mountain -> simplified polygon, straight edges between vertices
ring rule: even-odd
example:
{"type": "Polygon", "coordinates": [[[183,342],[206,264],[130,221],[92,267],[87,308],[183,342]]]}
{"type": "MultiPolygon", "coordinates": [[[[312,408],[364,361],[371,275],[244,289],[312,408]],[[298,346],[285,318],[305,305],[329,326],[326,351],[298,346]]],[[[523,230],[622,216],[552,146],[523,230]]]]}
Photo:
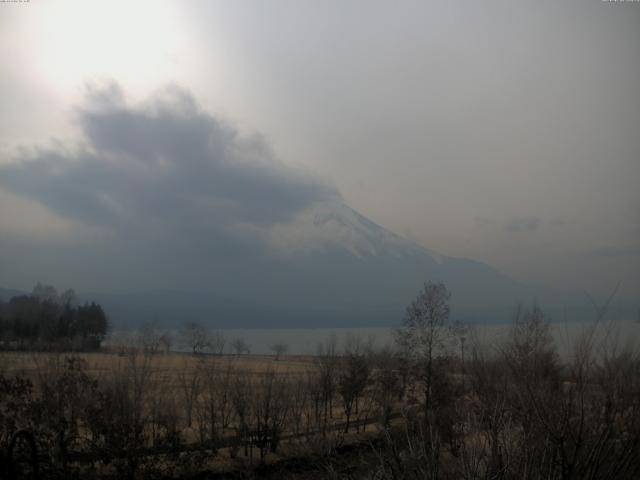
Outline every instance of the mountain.
{"type": "MultiPolygon", "coordinates": [[[[504,320],[517,301],[529,301],[536,297],[552,300],[557,294],[546,289],[521,284],[483,263],[468,259],[445,256],[395,234],[378,225],[341,202],[332,201],[317,204],[299,214],[289,224],[276,226],[269,232],[268,240],[279,253],[279,266],[273,266],[286,280],[275,284],[287,286],[288,303],[303,306],[339,306],[353,311],[368,309],[374,323],[393,321],[401,316],[406,306],[416,295],[425,281],[443,281],[452,293],[454,311],[468,319],[504,320]]],[[[272,296],[285,300],[285,292],[273,292],[272,296]]]]}
{"type": "Polygon", "coordinates": [[[461,320],[487,323],[506,322],[518,302],[531,303],[535,298],[554,320],[593,318],[593,311],[582,296],[519,283],[482,262],[442,255],[388,231],[339,201],[324,201],[300,212],[289,222],[269,227],[260,232],[265,253],[234,262],[219,259],[207,280],[198,290],[156,290],[123,294],[90,293],[79,295],[81,301],[95,300],[105,308],[116,328],[131,327],[145,321],[156,320],[165,325],[178,325],[187,320],[199,321],[218,328],[248,327],[391,326],[399,323],[408,304],[417,294],[425,281],[443,281],[452,293],[452,318],[461,320]]]}
{"type": "Polygon", "coordinates": [[[392,233],[341,202],[328,201],[318,203],[296,215],[290,222],[277,225],[263,232],[263,240],[269,247],[269,254],[229,266],[221,262],[212,275],[208,291],[152,291],[121,295],[92,295],[105,307],[117,324],[128,325],[147,320],[156,320],[169,324],[179,324],[185,320],[197,320],[220,328],[243,327],[391,326],[399,323],[408,304],[417,294],[425,281],[443,281],[452,293],[452,316],[456,319],[485,323],[506,322],[518,302],[531,303],[535,298],[556,320],[593,317],[583,298],[517,282],[486,264],[468,259],[445,256],[392,233]]]}

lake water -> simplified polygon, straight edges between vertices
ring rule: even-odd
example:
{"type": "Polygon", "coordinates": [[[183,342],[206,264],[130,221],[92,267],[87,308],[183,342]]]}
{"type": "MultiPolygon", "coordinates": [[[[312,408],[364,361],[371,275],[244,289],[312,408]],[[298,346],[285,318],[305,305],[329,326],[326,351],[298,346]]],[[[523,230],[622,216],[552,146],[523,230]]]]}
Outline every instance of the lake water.
{"type": "MultiPolygon", "coordinates": [[[[231,343],[236,339],[241,338],[249,345],[252,354],[273,354],[272,346],[277,343],[286,344],[289,354],[316,354],[319,343],[324,343],[333,338],[337,344],[338,351],[341,351],[350,338],[357,338],[364,342],[369,342],[376,348],[393,345],[393,328],[373,327],[371,328],[322,328],[308,329],[304,328],[266,329],[226,329],[220,330],[226,340],[225,353],[232,353],[231,343]]],[[[640,346],[640,323],[636,321],[603,322],[596,327],[596,337],[599,343],[606,341],[608,345],[617,344],[619,348],[628,345],[640,346]]],[[[551,323],[551,332],[559,352],[564,357],[568,355],[575,340],[595,324],[587,322],[551,323]]],[[[509,325],[477,325],[472,327],[468,337],[486,345],[496,345],[508,335],[509,325]]],[[[131,339],[134,334],[130,332],[114,332],[107,343],[117,343],[126,339],[131,339]]],[[[173,349],[177,351],[189,351],[188,347],[179,342],[179,331],[173,331],[175,340],[173,349]]]]}

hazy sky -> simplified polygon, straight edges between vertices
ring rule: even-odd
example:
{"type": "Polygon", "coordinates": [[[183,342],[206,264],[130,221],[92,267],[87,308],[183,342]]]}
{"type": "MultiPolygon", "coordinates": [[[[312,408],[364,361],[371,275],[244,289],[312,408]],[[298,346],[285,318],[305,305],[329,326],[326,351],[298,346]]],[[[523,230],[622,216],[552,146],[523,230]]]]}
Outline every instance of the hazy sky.
{"type": "MultiPolygon", "coordinates": [[[[640,287],[640,3],[591,0],[556,2],[425,2],[319,1],[221,2],[62,2],[33,0],[28,3],[0,3],[0,286],[26,288],[40,280],[83,290],[77,270],[55,271],[48,256],[64,247],[90,258],[98,248],[115,256],[122,246],[108,240],[116,231],[136,232],[145,224],[143,239],[162,238],[162,253],[181,248],[184,232],[216,239],[218,249],[242,249],[242,232],[280,221],[317,199],[339,198],[378,223],[442,254],[479,259],[522,281],[605,293],[621,280],[624,295],[637,295],[640,287]],[[153,165],[137,160],[154,157],[153,165]]],[[[117,290],[117,285],[97,281],[89,287],[117,290]]]]}

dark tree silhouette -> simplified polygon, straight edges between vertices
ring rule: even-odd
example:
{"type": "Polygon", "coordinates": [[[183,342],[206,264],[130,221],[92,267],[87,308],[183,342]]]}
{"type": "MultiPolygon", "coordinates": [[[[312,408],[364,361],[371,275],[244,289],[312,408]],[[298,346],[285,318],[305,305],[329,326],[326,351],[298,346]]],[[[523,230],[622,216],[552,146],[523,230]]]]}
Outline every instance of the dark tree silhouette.
{"type": "Polygon", "coordinates": [[[82,349],[98,349],[109,328],[108,318],[101,306],[93,302],[75,306],[76,299],[73,290],[68,290],[61,295],[57,294],[55,288],[38,284],[30,295],[15,296],[7,303],[0,303],[0,340],[5,348],[19,348],[53,345],[68,347],[72,345],[82,349]]]}
{"type": "Polygon", "coordinates": [[[396,340],[401,349],[406,352],[413,364],[412,369],[421,373],[424,390],[424,409],[427,416],[431,406],[434,377],[435,360],[449,333],[445,327],[449,319],[450,311],[449,301],[451,296],[444,284],[427,282],[416,298],[407,309],[402,327],[396,331],[396,340]]]}

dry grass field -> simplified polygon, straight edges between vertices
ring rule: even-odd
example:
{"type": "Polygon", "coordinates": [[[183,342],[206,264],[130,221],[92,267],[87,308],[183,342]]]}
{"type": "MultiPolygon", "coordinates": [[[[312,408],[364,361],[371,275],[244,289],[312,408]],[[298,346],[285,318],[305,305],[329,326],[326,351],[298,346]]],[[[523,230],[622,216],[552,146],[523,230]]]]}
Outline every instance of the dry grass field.
{"type": "MultiPolygon", "coordinates": [[[[281,374],[292,375],[303,375],[313,367],[314,357],[298,355],[283,356],[279,359],[272,355],[209,355],[205,354],[199,355],[172,352],[152,355],[148,357],[149,368],[167,378],[173,377],[186,369],[194,369],[205,364],[220,369],[225,369],[229,367],[251,374],[259,374],[271,371],[281,374]]],[[[118,353],[102,352],[84,352],[75,354],[60,352],[53,353],[43,352],[10,352],[0,352],[0,371],[12,375],[19,375],[35,379],[43,368],[54,368],[62,364],[64,358],[72,355],[82,359],[88,373],[99,378],[101,375],[120,370],[130,363],[130,356],[118,353]]]]}
{"type": "MultiPolygon", "coordinates": [[[[56,431],[55,415],[69,419],[75,425],[68,432],[67,447],[69,458],[90,458],[93,452],[124,457],[121,474],[134,467],[128,464],[126,457],[132,448],[144,448],[146,453],[137,455],[151,459],[165,470],[191,468],[173,460],[165,460],[166,452],[190,452],[187,457],[200,459],[196,468],[220,471],[244,469],[256,462],[267,465],[287,458],[311,455],[363,440],[379,430],[371,418],[375,413],[372,388],[365,394],[366,385],[354,396],[357,406],[349,412],[351,427],[347,433],[345,408],[337,393],[337,382],[342,360],[336,356],[324,362],[313,356],[224,355],[196,355],[185,353],[148,354],[132,350],[126,353],[0,352],[0,373],[6,378],[27,378],[33,385],[32,396],[49,411],[52,424],[46,428],[56,431]],[[85,415],[105,417],[96,427],[85,415]],[[86,447],[97,443],[103,445],[98,449],[86,447]]],[[[113,462],[99,467],[103,473],[113,470],[113,462]]]]}
{"type": "Polygon", "coordinates": [[[508,468],[507,478],[527,478],[527,472],[537,472],[535,478],[628,480],[640,476],[640,349],[598,349],[593,334],[577,341],[571,362],[560,361],[547,324],[531,315],[512,327],[510,336],[496,349],[472,342],[466,356],[403,356],[402,351],[374,351],[358,345],[339,353],[329,347],[315,356],[219,355],[176,353],[151,353],[142,348],[98,353],[0,352],[0,450],[18,430],[32,432],[51,478],[162,478],[395,479],[474,479],[499,478],[508,468]]]}

